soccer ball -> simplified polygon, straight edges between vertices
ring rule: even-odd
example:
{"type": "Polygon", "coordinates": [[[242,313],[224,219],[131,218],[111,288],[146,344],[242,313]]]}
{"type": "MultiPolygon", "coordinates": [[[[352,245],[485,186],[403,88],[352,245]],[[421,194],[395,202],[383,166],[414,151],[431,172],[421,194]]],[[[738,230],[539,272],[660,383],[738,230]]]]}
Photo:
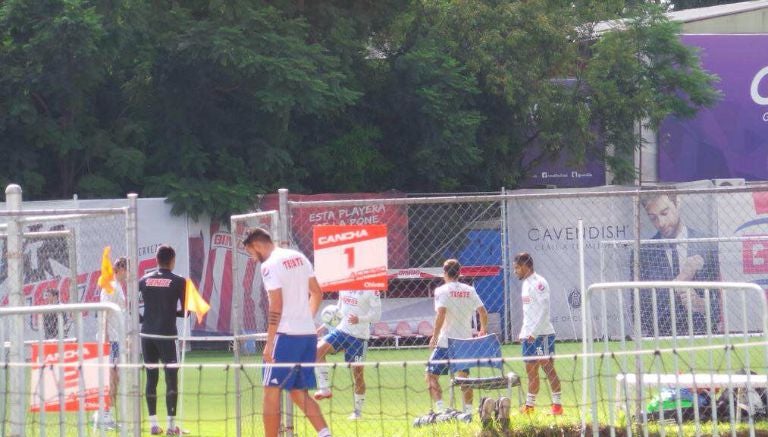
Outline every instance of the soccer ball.
{"type": "Polygon", "coordinates": [[[322,323],[331,327],[338,325],[341,320],[341,314],[337,305],[328,305],[322,309],[320,316],[322,323]]]}

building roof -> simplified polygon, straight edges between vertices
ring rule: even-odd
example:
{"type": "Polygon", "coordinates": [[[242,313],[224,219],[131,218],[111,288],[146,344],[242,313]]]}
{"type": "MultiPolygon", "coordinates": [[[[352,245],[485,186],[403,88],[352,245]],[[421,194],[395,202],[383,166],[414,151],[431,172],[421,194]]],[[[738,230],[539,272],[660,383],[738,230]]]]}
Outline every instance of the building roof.
{"type": "MultiPolygon", "coordinates": [[[[753,0],[749,1],[705,7],[688,9],[677,11],[671,11],[666,14],[670,21],[679,22],[683,24],[714,19],[727,16],[746,13],[761,10],[768,10],[768,0],[753,0]]],[[[624,24],[624,20],[611,20],[598,23],[595,27],[594,34],[598,36],[604,33],[621,28],[624,24]]]]}

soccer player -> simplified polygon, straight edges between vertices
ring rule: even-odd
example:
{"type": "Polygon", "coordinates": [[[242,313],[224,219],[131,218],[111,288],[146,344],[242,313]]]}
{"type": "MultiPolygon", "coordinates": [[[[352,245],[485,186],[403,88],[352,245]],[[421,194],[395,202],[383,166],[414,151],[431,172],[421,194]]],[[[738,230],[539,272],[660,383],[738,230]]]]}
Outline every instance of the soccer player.
{"type": "MultiPolygon", "coordinates": [[[[105,289],[100,290],[100,302],[105,303],[115,303],[124,313],[126,310],[126,296],[122,285],[125,281],[127,277],[127,259],[124,257],[120,257],[113,264],[115,279],[111,282],[113,293],[108,293],[105,289]]],[[[119,380],[119,374],[118,369],[113,366],[110,369],[110,394],[111,404],[106,406],[105,410],[101,418],[97,418],[98,412],[93,415],[98,419],[94,423],[99,427],[109,430],[113,430],[117,428],[113,415],[111,413],[111,408],[115,407],[117,398],[117,391],[119,380]]],[[[106,339],[110,344],[110,360],[112,364],[117,364],[119,359],[120,343],[120,334],[117,329],[120,315],[109,312],[105,319],[106,325],[106,339]]]]}
{"type": "Polygon", "coordinates": [[[528,378],[528,391],[525,405],[521,409],[522,413],[529,414],[534,411],[536,396],[539,390],[539,367],[543,368],[549,380],[552,399],[551,414],[556,415],[562,415],[563,411],[561,400],[561,385],[554,366],[555,338],[555,331],[550,319],[550,289],[546,279],[534,271],[533,259],[528,253],[522,252],[514,257],[514,268],[515,274],[522,282],[523,325],[519,337],[522,344],[522,354],[526,363],[526,371],[528,378]]]}
{"type": "MultiPolygon", "coordinates": [[[[434,332],[429,345],[433,350],[429,359],[426,378],[430,394],[435,404],[435,412],[443,412],[442,390],[438,380],[439,376],[449,374],[449,365],[442,363],[432,363],[433,360],[448,360],[448,338],[472,338],[472,320],[477,312],[480,316],[480,323],[479,336],[486,335],[488,314],[474,287],[463,283],[459,282],[461,265],[457,259],[447,259],[443,265],[443,272],[444,284],[434,290],[434,298],[436,315],[434,325],[434,332]]],[[[463,390],[463,412],[471,415],[473,394],[471,389],[467,388],[463,390]]],[[[465,378],[468,374],[468,370],[461,370],[456,374],[465,378]]]]}
{"type": "MultiPolygon", "coordinates": [[[[243,245],[250,256],[261,263],[261,272],[269,302],[267,336],[263,354],[265,363],[314,363],[316,358],[317,337],[313,320],[322,300],[322,292],[314,274],[312,266],[308,259],[300,252],[275,246],[268,231],[261,228],[253,228],[246,236],[243,245]]],[[[266,437],[278,437],[280,421],[280,390],[288,390],[292,400],[305,414],[318,433],[318,437],[327,437],[331,435],[318,404],[308,394],[308,389],[316,387],[315,373],[312,366],[300,367],[279,367],[265,366],[263,376],[264,391],[263,396],[263,419],[266,437]]]]}
{"type": "MultiPolygon", "coordinates": [[[[184,316],[183,307],[185,299],[185,290],[186,282],[184,278],[171,272],[175,266],[175,251],[170,245],[160,245],[156,252],[158,270],[144,276],[139,282],[139,290],[144,300],[144,312],[141,330],[142,336],[142,352],[145,364],[157,364],[161,361],[166,364],[165,373],[167,421],[168,426],[166,435],[181,435],[182,431],[175,421],[178,393],[178,381],[177,354],[175,338],[178,334],[176,326],[176,318],[184,316]]],[[[157,394],[157,386],[159,379],[159,368],[147,368],[146,399],[151,427],[150,434],[159,435],[164,432],[158,423],[156,414],[157,394]]]]}
{"type": "MultiPolygon", "coordinates": [[[[339,309],[342,315],[342,319],[339,325],[331,330],[327,335],[320,340],[317,346],[317,361],[323,363],[327,354],[344,350],[346,363],[355,363],[364,361],[367,349],[367,343],[370,336],[370,325],[381,318],[381,301],[378,291],[340,291],[339,296],[339,309]]],[[[366,387],[364,379],[364,366],[351,364],[354,386],[354,410],[348,419],[353,420],[360,419],[365,398],[366,387]]],[[[328,367],[318,367],[316,370],[319,389],[314,395],[316,401],[332,397],[328,367]]]]}

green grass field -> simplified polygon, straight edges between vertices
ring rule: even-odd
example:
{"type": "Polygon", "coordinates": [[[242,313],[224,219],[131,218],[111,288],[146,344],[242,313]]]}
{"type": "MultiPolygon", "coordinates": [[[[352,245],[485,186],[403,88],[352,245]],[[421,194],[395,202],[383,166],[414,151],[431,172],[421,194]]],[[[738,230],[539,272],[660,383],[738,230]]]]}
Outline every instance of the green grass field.
{"type": "MultiPolygon", "coordinates": [[[[413,418],[428,413],[431,404],[424,379],[424,368],[429,352],[427,348],[370,350],[367,360],[383,364],[366,367],[367,396],[363,420],[350,421],[346,418],[352,411],[352,380],[341,353],[329,358],[340,366],[333,371],[334,397],[320,404],[335,436],[475,436],[481,431],[477,417],[469,424],[455,422],[419,428],[412,427],[413,418]]],[[[187,354],[186,363],[201,365],[183,370],[183,423],[193,436],[235,436],[235,368],[205,367],[210,363],[232,363],[232,353],[195,351],[187,354]]],[[[513,405],[512,428],[515,435],[578,435],[583,414],[591,421],[591,413],[582,403],[582,391],[585,386],[582,371],[583,360],[576,357],[581,351],[582,343],[558,343],[556,367],[561,380],[565,415],[558,417],[549,416],[550,395],[546,379],[542,378],[542,387],[537,400],[538,411],[532,416],[517,414],[518,390],[513,388],[513,405]]],[[[723,347],[713,350],[658,355],[650,353],[641,355],[645,372],[671,373],[675,367],[684,372],[690,369],[704,373],[725,373],[728,368],[739,369],[747,366],[757,371],[766,372],[766,345],[738,348],[727,353],[723,347]]],[[[596,388],[599,400],[599,421],[603,427],[612,421],[618,426],[618,435],[624,435],[625,416],[608,400],[615,390],[615,377],[617,373],[634,371],[637,355],[612,355],[623,347],[619,342],[595,343],[595,351],[606,351],[605,355],[594,360],[594,372],[590,372],[590,380],[599,382],[596,388]]],[[[261,416],[261,370],[248,365],[262,362],[259,355],[245,356],[241,379],[242,430],[245,437],[263,435],[261,416]]],[[[523,376],[524,372],[518,345],[503,346],[503,354],[511,360],[505,367],[523,376]]],[[[314,430],[298,411],[294,428],[297,436],[314,436],[314,430]]],[[[161,424],[165,425],[164,387],[161,375],[158,408],[161,424]]],[[[713,434],[712,423],[704,423],[700,431],[705,435],[713,434]]],[[[683,434],[696,435],[694,425],[685,425],[683,434]]],[[[448,400],[448,377],[443,377],[444,400],[448,400]]],[[[719,423],[719,433],[731,433],[727,423],[719,423]]],[[[673,346],[668,343],[648,343],[644,348],[673,346]]],[[[144,434],[148,435],[145,406],[142,398],[142,414],[145,420],[144,434]]],[[[29,435],[39,435],[38,428],[31,423],[29,435]]],[[[758,429],[768,434],[768,425],[759,422],[758,429]]],[[[482,369],[474,374],[490,375],[494,370],[482,369]]],[[[506,393],[486,392],[482,394],[497,397],[506,393]]],[[[52,424],[46,428],[58,434],[58,428],[52,424]]],[[[481,394],[476,392],[474,404],[476,408],[481,394]]],[[[668,432],[677,434],[677,427],[668,427],[668,432]]],[[[662,431],[653,425],[651,435],[662,431]]],[[[633,342],[623,346],[634,348],[633,342]]],[[[528,382],[522,377],[523,387],[528,382]]],[[[58,418],[49,416],[48,421],[58,418]]]]}

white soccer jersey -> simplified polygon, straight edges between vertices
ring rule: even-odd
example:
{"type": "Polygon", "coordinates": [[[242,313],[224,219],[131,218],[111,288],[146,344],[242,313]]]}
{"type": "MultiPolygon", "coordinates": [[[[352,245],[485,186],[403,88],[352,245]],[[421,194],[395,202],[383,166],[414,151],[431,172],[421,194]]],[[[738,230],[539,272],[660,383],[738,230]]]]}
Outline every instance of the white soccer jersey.
{"type": "Polygon", "coordinates": [[[437,347],[448,348],[448,338],[455,338],[464,339],[472,337],[472,319],[475,315],[477,309],[483,305],[474,287],[458,282],[450,282],[438,287],[435,291],[435,312],[440,308],[446,308],[446,313],[444,323],[438,338],[437,347]]]}
{"type": "Polygon", "coordinates": [[[315,334],[315,327],[309,304],[309,279],[315,276],[311,263],[302,253],[294,250],[276,247],[267,259],[261,265],[261,271],[264,285],[267,291],[281,289],[283,303],[281,319],[276,332],[293,335],[304,335],[315,334]]]}
{"type": "Polygon", "coordinates": [[[534,272],[530,276],[523,280],[521,293],[523,308],[523,323],[519,338],[523,339],[533,336],[549,335],[556,333],[550,319],[550,289],[547,280],[534,272]]]}
{"type": "MultiPolygon", "coordinates": [[[[113,293],[109,294],[103,288],[100,292],[100,303],[115,303],[124,313],[126,309],[126,297],[123,288],[119,282],[120,281],[112,281],[113,293]]],[[[119,318],[121,317],[123,313],[116,314],[110,311],[105,313],[107,326],[106,327],[109,341],[114,342],[119,342],[122,337],[118,329],[119,318]]]]}
{"type": "Polygon", "coordinates": [[[370,336],[370,324],[379,320],[381,316],[381,302],[379,292],[375,291],[360,290],[358,291],[339,291],[339,307],[342,317],[337,329],[358,338],[367,340],[370,336]],[[360,321],[356,324],[350,324],[347,319],[349,315],[357,315],[360,321]]]}

